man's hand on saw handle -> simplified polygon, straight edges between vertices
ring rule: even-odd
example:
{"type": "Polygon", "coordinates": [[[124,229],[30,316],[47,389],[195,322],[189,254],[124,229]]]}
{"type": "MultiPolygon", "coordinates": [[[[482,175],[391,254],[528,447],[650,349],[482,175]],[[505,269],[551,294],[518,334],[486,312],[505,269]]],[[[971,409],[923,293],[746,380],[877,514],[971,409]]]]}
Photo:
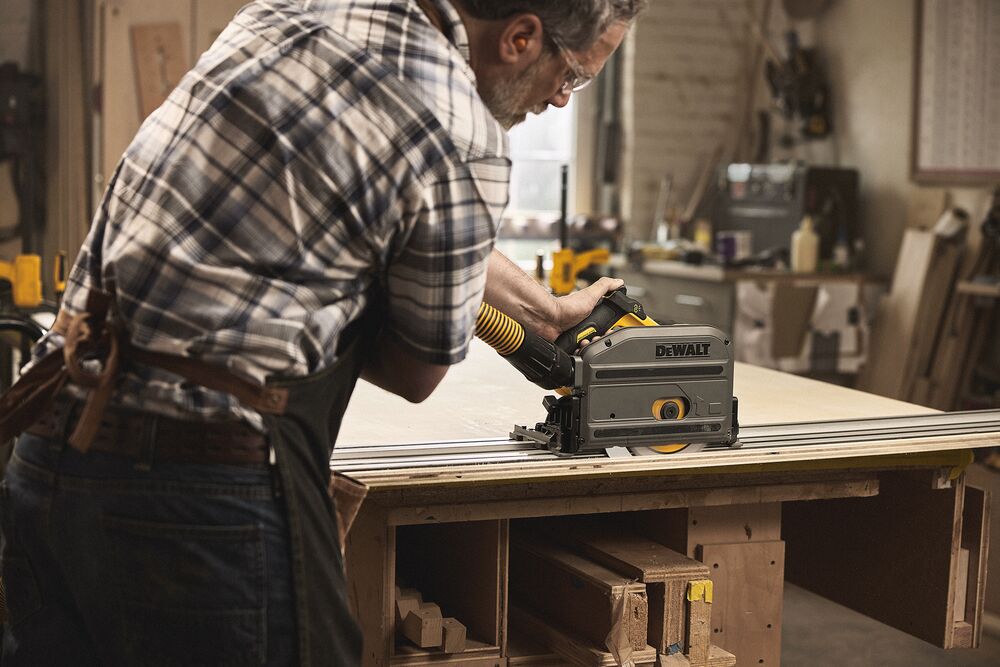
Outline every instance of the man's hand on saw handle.
{"type": "Polygon", "coordinates": [[[587,288],[563,297],[554,297],[515,264],[498,251],[494,250],[490,257],[484,301],[519,322],[527,329],[552,343],[562,333],[582,321],[592,312],[601,298],[624,284],[620,279],[602,278],[587,288]]]}
{"type": "MultiPolygon", "coordinates": [[[[549,331],[539,332],[542,336],[551,341],[555,340],[560,334],[581,322],[592,313],[600,300],[609,293],[624,286],[624,280],[604,277],[584,289],[556,299],[557,313],[553,330],[555,335],[551,335],[549,331]]],[[[589,340],[583,341],[584,346],[597,336],[589,340]]]]}

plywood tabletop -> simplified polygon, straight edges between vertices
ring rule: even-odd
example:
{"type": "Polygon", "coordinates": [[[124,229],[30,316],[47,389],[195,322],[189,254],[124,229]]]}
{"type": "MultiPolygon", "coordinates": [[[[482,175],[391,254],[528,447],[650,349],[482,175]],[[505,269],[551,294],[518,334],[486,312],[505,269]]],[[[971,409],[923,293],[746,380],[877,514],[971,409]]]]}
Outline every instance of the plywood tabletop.
{"type": "MultiPolygon", "coordinates": [[[[468,439],[506,438],[513,424],[531,424],[545,417],[541,402],[547,392],[526,381],[513,367],[479,340],[474,340],[468,359],[451,369],[434,394],[422,404],[415,405],[364,382],[359,382],[344,420],[338,445],[380,445],[468,439]]],[[[735,372],[735,392],[740,402],[740,421],[742,425],[856,419],[924,414],[935,412],[927,408],[755,366],[737,364],[735,372]]]]}

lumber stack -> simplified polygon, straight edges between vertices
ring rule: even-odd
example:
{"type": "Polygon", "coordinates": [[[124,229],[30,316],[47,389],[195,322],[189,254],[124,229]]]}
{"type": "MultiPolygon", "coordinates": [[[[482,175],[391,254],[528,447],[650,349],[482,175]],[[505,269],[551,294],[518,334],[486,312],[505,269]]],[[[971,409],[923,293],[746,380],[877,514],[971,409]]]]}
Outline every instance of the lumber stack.
{"type": "Polygon", "coordinates": [[[518,536],[511,539],[509,598],[533,610],[557,627],[599,648],[611,643],[638,651],[646,648],[646,636],[649,610],[645,586],[554,543],[518,536]]]}
{"type": "Polygon", "coordinates": [[[944,317],[952,302],[956,275],[965,245],[964,229],[961,233],[907,229],[904,235],[889,295],[879,304],[870,350],[869,360],[859,385],[866,391],[905,401],[927,403],[931,376],[943,361],[935,351],[942,333],[944,317]]]}
{"type": "Polygon", "coordinates": [[[997,244],[989,238],[990,221],[998,214],[987,214],[987,220],[969,233],[970,216],[960,208],[946,211],[930,231],[906,229],[898,258],[890,294],[879,307],[871,345],[870,360],[860,380],[859,388],[886,396],[943,410],[968,409],[965,399],[975,367],[988,337],[998,294],[975,281],[995,271],[997,244]]]}
{"type": "Polygon", "coordinates": [[[584,521],[552,522],[539,529],[512,535],[510,561],[511,632],[525,632],[574,664],[590,666],[619,664],[614,660],[629,657],[637,665],[645,664],[648,656],[671,657],[671,664],[693,667],[727,667],[735,664],[735,656],[711,644],[712,584],[707,566],[655,542],[608,523],[584,521]]]}

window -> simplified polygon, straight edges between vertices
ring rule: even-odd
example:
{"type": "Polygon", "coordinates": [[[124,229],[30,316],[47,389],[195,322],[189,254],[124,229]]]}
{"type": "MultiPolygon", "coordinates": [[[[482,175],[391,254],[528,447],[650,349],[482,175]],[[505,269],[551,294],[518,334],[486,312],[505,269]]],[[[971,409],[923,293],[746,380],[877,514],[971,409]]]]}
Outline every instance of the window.
{"type": "Polygon", "coordinates": [[[564,109],[552,108],[540,115],[529,114],[527,120],[510,132],[512,167],[510,201],[505,217],[513,222],[529,222],[533,219],[542,222],[550,222],[558,219],[560,212],[560,170],[563,165],[570,165],[571,172],[570,181],[571,187],[573,182],[572,174],[575,154],[575,95],[564,109]]]}

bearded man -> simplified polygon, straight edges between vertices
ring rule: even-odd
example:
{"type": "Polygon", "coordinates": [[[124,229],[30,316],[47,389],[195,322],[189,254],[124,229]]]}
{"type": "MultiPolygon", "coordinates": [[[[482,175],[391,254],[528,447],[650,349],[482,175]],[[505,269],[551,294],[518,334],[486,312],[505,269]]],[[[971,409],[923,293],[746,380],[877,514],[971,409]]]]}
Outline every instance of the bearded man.
{"type": "Polygon", "coordinates": [[[4,638],[3,665],[350,665],[360,663],[362,639],[348,608],[335,511],[327,494],[330,452],[357,376],[412,401],[422,401],[466,354],[483,298],[551,340],[587,315],[601,296],[621,283],[605,279],[571,296],[555,299],[492,248],[508,193],[507,129],[551,105],[559,107],[596,76],[625,35],[644,0],[259,0],[244,7],[159,109],[146,119],[115,171],[69,279],[61,315],[12,393],[0,404],[0,434],[22,431],[3,488],[3,572],[10,618],[4,638]]]}

